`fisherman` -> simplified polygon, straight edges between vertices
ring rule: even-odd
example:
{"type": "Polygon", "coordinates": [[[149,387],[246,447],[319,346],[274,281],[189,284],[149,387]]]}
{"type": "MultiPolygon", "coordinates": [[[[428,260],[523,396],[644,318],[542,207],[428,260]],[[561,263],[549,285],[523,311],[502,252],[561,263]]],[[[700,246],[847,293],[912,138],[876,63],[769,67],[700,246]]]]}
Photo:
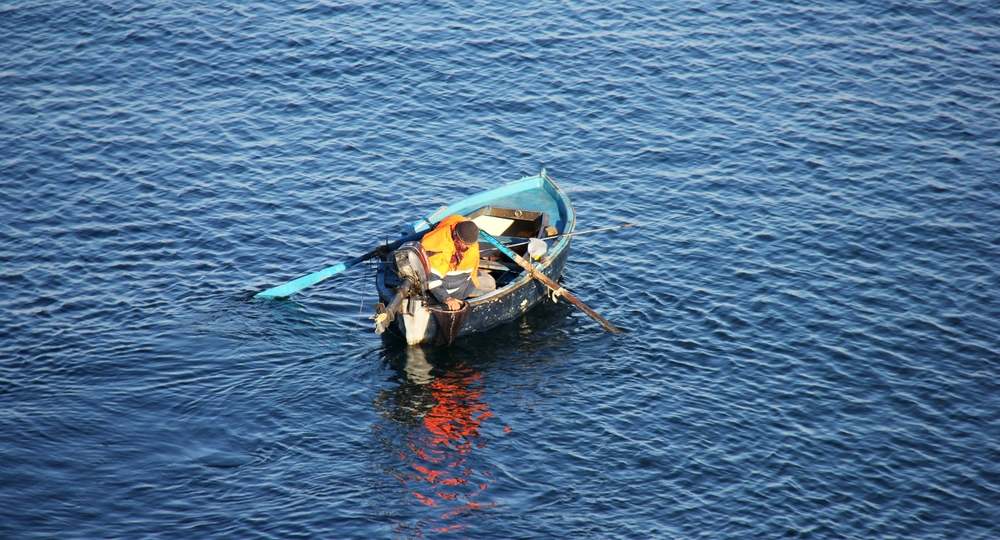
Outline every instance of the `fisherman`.
{"type": "Polygon", "coordinates": [[[428,257],[431,274],[428,278],[427,290],[452,312],[461,309],[461,301],[467,298],[481,295],[496,289],[495,279],[487,273],[478,270],[480,256],[478,244],[479,230],[475,223],[459,215],[452,215],[442,220],[435,229],[425,235],[420,242],[428,257]]]}

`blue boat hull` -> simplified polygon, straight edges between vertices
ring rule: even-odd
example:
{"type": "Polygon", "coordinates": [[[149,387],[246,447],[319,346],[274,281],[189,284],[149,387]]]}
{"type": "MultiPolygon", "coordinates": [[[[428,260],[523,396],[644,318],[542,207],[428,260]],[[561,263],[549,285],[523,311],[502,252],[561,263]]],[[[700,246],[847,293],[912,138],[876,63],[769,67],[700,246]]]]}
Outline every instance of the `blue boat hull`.
{"type": "MultiPolygon", "coordinates": [[[[473,196],[454,203],[415,223],[408,234],[428,231],[434,223],[451,214],[472,215],[486,207],[501,207],[542,214],[547,219],[538,236],[550,235],[554,232],[561,236],[551,241],[548,251],[536,265],[539,270],[554,281],[559,279],[565,267],[572,239],[568,236],[575,227],[575,214],[567,196],[543,171],[540,175],[526,178],[473,196]]],[[[515,319],[549,297],[548,287],[521,271],[516,277],[486,295],[469,299],[469,315],[457,337],[480,332],[515,319]]],[[[432,312],[441,308],[427,295],[413,295],[404,300],[398,313],[387,331],[412,345],[433,343],[437,340],[439,328],[432,312]]],[[[376,286],[382,302],[389,303],[395,294],[395,276],[391,264],[382,264],[376,275],[376,286]]],[[[507,242],[518,242],[524,239],[506,238],[507,242]]]]}

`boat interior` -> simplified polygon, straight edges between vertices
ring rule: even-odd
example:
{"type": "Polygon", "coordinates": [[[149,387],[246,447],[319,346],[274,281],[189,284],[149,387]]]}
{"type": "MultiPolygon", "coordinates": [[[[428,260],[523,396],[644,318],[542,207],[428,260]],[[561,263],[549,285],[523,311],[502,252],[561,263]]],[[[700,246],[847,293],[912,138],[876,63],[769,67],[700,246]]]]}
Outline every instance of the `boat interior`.
{"type": "MultiPolygon", "coordinates": [[[[519,255],[525,256],[527,251],[527,238],[544,238],[557,235],[559,231],[554,225],[550,225],[548,214],[542,212],[512,208],[508,208],[490,205],[481,208],[465,216],[470,219],[482,230],[498,239],[519,255]]],[[[513,261],[487,242],[481,241],[479,245],[480,253],[480,270],[489,273],[495,280],[498,288],[504,287],[525,271],[513,261]]],[[[394,287],[400,283],[394,270],[385,274],[385,286],[394,287]]]]}
{"type": "MultiPolygon", "coordinates": [[[[548,215],[542,212],[491,206],[486,206],[467,215],[480,229],[497,238],[519,255],[525,256],[528,242],[518,239],[541,238],[558,235],[557,228],[548,224],[548,215]]],[[[491,274],[497,282],[497,288],[503,287],[523,272],[522,268],[487,242],[480,242],[480,269],[491,274]]]]}

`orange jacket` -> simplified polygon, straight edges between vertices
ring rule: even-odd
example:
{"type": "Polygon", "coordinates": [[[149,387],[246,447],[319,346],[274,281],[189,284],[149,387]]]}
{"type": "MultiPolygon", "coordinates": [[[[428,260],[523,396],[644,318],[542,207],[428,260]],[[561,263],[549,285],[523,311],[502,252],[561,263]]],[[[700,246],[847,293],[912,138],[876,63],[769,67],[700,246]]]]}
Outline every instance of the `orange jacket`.
{"type": "Polygon", "coordinates": [[[428,256],[428,262],[432,271],[440,277],[462,273],[471,273],[471,278],[475,286],[479,285],[478,276],[479,252],[478,243],[473,244],[466,250],[457,266],[452,266],[452,258],[456,251],[455,243],[453,237],[455,226],[466,219],[459,215],[452,215],[447,217],[438,224],[436,228],[424,236],[421,243],[428,256]]]}

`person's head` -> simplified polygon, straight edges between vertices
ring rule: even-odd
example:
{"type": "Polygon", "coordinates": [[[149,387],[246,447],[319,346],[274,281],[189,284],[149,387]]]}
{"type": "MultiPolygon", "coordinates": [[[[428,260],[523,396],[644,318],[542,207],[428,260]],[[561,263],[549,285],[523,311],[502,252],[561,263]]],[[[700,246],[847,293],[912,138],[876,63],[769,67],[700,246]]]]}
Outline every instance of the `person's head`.
{"type": "Polygon", "coordinates": [[[456,225],[454,238],[467,246],[470,246],[478,242],[479,232],[478,226],[474,222],[466,220],[456,225]]]}

